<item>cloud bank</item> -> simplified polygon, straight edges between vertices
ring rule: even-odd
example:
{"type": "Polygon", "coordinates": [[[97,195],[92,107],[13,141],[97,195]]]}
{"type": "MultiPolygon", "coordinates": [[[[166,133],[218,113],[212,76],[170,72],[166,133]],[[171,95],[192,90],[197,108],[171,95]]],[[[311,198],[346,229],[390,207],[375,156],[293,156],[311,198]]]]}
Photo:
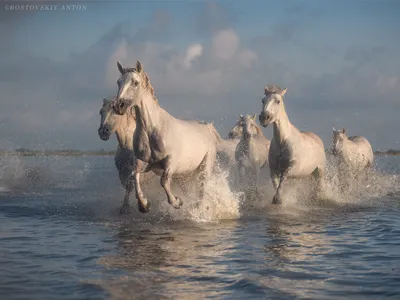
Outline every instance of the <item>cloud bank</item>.
{"type": "MultiPolygon", "coordinates": [[[[265,35],[249,36],[234,27],[236,18],[215,3],[208,3],[198,15],[193,41],[175,44],[173,39],[180,34],[171,28],[175,21],[167,11],[155,11],[148,25],[133,30],[129,22],[118,22],[101,37],[97,42],[80,54],[72,54],[65,62],[58,62],[32,54],[24,49],[13,47],[13,35],[2,35],[4,54],[0,60],[0,85],[2,109],[0,113],[1,138],[22,147],[46,148],[113,149],[116,143],[100,141],[96,132],[100,119],[98,114],[103,97],[115,95],[118,75],[116,61],[120,60],[125,66],[134,66],[137,59],[141,61],[152,82],[161,105],[177,117],[213,120],[222,134],[226,135],[239,113],[256,113],[260,112],[263,87],[267,84],[275,83],[288,88],[286,99],[289,116],[294,124],[301,129],[314,131],[324,139],[326,146],[330,143],[332,126],[347,127],[350,133],[367,136],[376,148],[395,147],[400,138],[398,131],[392,129],[400,126],[400,121],[394,112],[400,108],[400,65],[396,47],[389,45],[349,45],[342,51],[335,48],[335,41],[310,42],[299,37],[303,25],[306,29],[309,16],[304,6],[288,6],[283,13],[292,16],[288,21],[278,22],[265,35]]],[[[271,138],[271,132],[268,128],[265,133],[271,138]]],[[[3,23],[14,21],[10,18],[3,23]]]]}

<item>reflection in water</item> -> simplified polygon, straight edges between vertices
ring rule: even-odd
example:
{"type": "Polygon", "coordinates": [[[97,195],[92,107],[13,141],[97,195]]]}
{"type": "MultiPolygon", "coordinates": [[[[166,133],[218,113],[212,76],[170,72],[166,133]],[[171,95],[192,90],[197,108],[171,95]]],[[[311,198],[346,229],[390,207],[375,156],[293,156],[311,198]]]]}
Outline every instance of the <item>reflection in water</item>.
{"type": "Polygon", "coordinates": [[[236,274],[231,273],[228,255],[236,250],[235,240],[230,236],[238,224],[234,221],[220,223],[203,225],[199,226],[193,223],[176,223],[156,225],[152,228],[140,229],[141,224],[122,224],[118,233],[115,237],[118,245],[117,255],[103,257],[98,262],[109,268],[115,268],[125,271],[126,275],[111,281],[103,281],[99,284],[110,293],[112,299],[126,299],[133,296],[149,299],[153,297],[158,298],[162,296],[174,297],[186,295],[192,299],[202,299],[207,296],[220,296],[224,294],[223,286],[236,281],[236,274]],[[221,289],[217,288],[221,284],[221,289]]]}

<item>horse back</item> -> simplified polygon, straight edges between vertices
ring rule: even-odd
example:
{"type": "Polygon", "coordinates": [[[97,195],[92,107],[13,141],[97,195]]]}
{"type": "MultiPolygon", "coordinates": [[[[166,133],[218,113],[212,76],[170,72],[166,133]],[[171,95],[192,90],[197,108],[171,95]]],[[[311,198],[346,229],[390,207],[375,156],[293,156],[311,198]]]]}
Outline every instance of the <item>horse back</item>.
{"type": "Polygon", "coordinates": [[[312,141],[321,147],[324,148],[324,145],[322,140],[315,134],[311,132],[302,132],[300,133],[304,136],[302,137],[306,137],[307,140],[311,140],[312,141]]]}
{"type": "Polygon", "coordinates": [[[373,156],[373,152],[371,144],[369,142],[365,137],[361,136],[352,136],[348,138],[348,139],[358,147],[359,151],[365,155],[370,156],[371,164],[372,162],[373,156]]]}

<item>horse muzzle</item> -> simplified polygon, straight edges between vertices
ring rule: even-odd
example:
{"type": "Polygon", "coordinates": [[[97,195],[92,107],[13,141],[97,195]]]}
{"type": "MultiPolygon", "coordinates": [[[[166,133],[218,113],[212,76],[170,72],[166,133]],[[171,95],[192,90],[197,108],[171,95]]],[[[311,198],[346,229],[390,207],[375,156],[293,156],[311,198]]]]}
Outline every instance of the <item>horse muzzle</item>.
{"type": "Polygon", "coordinates": [[[259,116],[259,121],[261,126],[266,127],[268,126],[271,120],[271,118],[268,114],[267,117],[265,113],[261,113],[259,116]]]}
{"type": "Polygon", "coordinates": [[[110,135],[110,130],[108,128],[100,127],[98,130],[98,134],[101,140],[102,139],[103,141],[107,141],[110,137],[111,133],[110,135]]]}
{"type": "Polygon", "coordinates": [[[113,109],[116,114],[120,115],[124,115],[126,112],[128,107],[127,102],[125,99],[120,98],[120,99],[115,102],[113,106],[113,109]]]}

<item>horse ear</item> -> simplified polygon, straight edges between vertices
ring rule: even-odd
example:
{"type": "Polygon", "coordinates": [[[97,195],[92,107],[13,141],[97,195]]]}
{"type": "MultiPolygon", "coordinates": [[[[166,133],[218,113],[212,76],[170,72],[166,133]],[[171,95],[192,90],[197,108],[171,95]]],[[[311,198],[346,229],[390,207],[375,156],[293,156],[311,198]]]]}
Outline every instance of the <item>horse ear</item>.
{"type": "Polygon", "coordinates": [[[280,93],[281,96],[284,96],[286,93],[287,92],[287,88],[284,88],[280,93]]]}
{"type": "Polygon", "coordinates": [[[103,98],[103,106],[107,105],[110,101],[111,103],[111,101],[105,98],[103,98]]]}
{"type": "Polygon", "coordinates": [[[120,73],[123,74],[127,71],[126,70],[118,60],[117,62],[117,66],[120,73]]]}
{"type": "Polygon", "coordinates": [[[239,119],[243,119],[244,118],[243,114],[240,114],[239,117],[239,119]]]}
{"type": "Polygon", "coordinates": [[[257,114],[254,114],[253,118],[252,116],[253,120],[256,120],[257,116],[257,114]]]}
{"type": "Polygon", "coordinates": [[[143,67],[141,62],[138,60],[137,59],[136,68],[137,72],[140,73],[143,71],[143,67]]]}
{"type": "Polygon", "coordinates": [[[341,133],[344,134],[345,134],[346,130],[345,128],[342,128],[341,133]]]}

